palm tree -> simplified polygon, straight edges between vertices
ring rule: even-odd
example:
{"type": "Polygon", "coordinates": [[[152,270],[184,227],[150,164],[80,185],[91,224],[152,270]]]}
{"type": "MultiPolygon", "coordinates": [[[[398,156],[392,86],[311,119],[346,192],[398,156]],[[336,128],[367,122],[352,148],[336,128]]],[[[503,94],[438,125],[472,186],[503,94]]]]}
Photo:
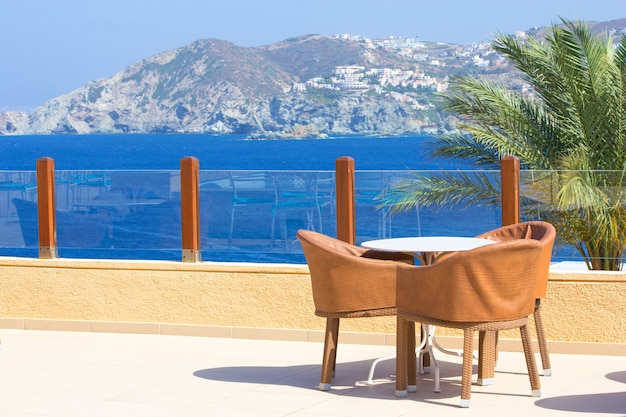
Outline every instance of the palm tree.
{"type": "MultiPolygon", "coordinates": [[[[530,85],[532,93],[514,92],[483,77],[461,76],[453,79],[447,92],[442,94],[444,108],[458,115],[462,122],[458,125],[463,134],[441,136],[431,151],[433,155],[468,160],[485,169],[498,169],[501,157],[511,155],[519,156],[522,167],[533,171],[536,180],[526,185],[525,198],[521,205],[531,214],[552,222],[558,230],[560,238],[574,246],[583,257],[589,269],[620,270],[626,235],[626,193],[623,186],[626,170],[626,35],[616,47],[610,34],[595,35],[581,22],[562,20],[563,25],[553,25],[544,39],[533,38],[519,39],[509,35],[498,35],[492,43],[493,48],[507,59],[518,71],[522,79],[530,85]],[[558,190],[547,198],[549,189],[558,190]],[[523,204],[533,199],[534,204],[523,204]]],[[[451,173],[431,176],[418,175],[409,182],[394,187],[381,197],[381,204],[391,206],[395,212],[417,206],[441,206],[445,204],[493,203],[498,201],[499,186],[482,173],[460,175],[451,173]]]]}

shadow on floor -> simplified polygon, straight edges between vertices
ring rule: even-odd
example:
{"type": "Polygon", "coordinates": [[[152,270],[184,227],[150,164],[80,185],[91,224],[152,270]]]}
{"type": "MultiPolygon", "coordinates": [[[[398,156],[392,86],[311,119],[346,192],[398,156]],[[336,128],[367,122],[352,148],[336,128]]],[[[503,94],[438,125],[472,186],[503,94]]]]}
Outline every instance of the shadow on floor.
{"type": "MultiPolygon", "coordinates": [[[[236,383],[267,384],[317,390],[320,376],[320,365],[296,365],[283,367],[271,366],[242,366],[202,369],[193,373],[195,377],[211,380],[236,383]]],[[[376,368],[372,385],[367,384],[367,377],[372,360],[350,362],[343,362],[337,365],[336,375],[333,380],[330,394],[382,399],[397,400],[394,394],[395,386],[395,361],[380,362],[376,368]]],[[[435,400],[445,398],[456,397],[460,395],[460,374],[461,368],[459,364],[446,362],[440,360],[442,393],[434,393],[434,374],[428,374],[418,375],[418,395],[420,400],[435,400]]]]}
{"type": "MultiPolygon", "coordinates": [[[[569,412],[599,413],[612,413],[626,416],[626,392],[614,392],[612,393],[604,393],[580,395],[562,396],[537,401],[536,405],[543,408],[551,409],[569,412]]],[[[626,371],[620,371],[607,374],[606,378],[617,382],[626,383],[626,371]]]]}
{"type": "Polygon", "coordinates": [[[626,392],[616,392],[614,393],[607,393],[563,396],[556,397],[535,401],[536,406],[544,408],[568,412],[589,413],[595,414],[598,413],[612,413],[622,415],[626,415],[626,392]]]}
{"type": "Polygon", "coordinates": [[[626,371],[622,371],[620,372],[615,372],[607,374],[606,377],[607,379],[619,382],[624,383],[626,384],[626,371]]]}

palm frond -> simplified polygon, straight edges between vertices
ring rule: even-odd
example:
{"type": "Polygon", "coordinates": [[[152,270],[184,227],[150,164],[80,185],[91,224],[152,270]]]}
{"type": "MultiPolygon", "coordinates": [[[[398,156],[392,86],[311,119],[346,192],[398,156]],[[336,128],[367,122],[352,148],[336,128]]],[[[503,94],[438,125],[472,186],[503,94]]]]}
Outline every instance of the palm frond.
{"type": "Polygon", "coordinates": [[[475,140],[469,134],[460,134],[458,135],[450,135],[437,137],[438,141],[426,146],[426,150],[431,156],[455,159],[461,159],[481,167],[499,169],[501,155],[483,144],[475,140]]]}
{"type": "Polygon", "coordinates": [[[592,210],[595,208],[605,207],[608,202],[607,196],[597,187],[593,186],[589,171],[564,171],[562,175],[563,181],[561,188],[557,194],[557,198],[559,203],[559,209],[563,210],[576,209],[581,209],[592,210]]]}
{"type": "Polygon", "coordinates": [[[395,184],[377,198],[379,205],[390,208],[392,212],[406,211],[415,207],[447,208],[458,208],[462,209],[470,206],[499,203],[500,193],[499,179],[494,171],[460,171],[458,172],[443,172],[430,175],[424,174],[418,174],[412,179],[395,184]]]}
{"type": "MultiPolygon", "coordinates": [[[[513,154],[519,156],[535,168],[549,168],[549,159],[544,157],[555,147],[549,146],[543,146],[536,138],[547,136],[555,137],[552,120],[546,112],[531,99],[518,97],[502,87],[496,87],[484,79],[467,77],[459,77],[451,83],[453,92],[443,96],[443,102],[446,108],[465,116],[470,122],[460,124],[459,128],[470,135],[478,146],[469,145],[472,150],[467,152],[471,158],[475,158],[474,151],[480,147],[491,150],[491,154],[499,157],[513,154]]],[[[466,152],[459,152],[457,158],[466,158],[466,152]]],[[[488,163],[493,163],[489,158],[488,163]]],[[[465,140],[466,145],[470,144],[465,140]]]]}
{"type": "Polygon", "coordinates": [[[509,35],[502,35],[493,42],[494,49],[500,53],[515,67],[520,70],[522,78],[529,83],[542,105],[549,111],[557,108],[559,112],[553,115],[558,122],[561,147],[566,147],[568,143],[576,140],[577,135],[580,131],[572,97],[556,59],[556,54],[551,48],[547,48],[545,44],[535,38],[531,38],[526,41],[521,41],[509,35]]]}

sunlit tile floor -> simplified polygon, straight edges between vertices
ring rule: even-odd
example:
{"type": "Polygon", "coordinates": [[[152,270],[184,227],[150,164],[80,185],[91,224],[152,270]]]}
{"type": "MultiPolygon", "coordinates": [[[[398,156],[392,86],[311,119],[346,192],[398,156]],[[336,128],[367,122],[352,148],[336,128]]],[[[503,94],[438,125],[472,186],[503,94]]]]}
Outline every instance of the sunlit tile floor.
{"type": "Polygon", "coordinates": [[[453,416],[538,416],[549,415],[626,416],[626,357],[571,355],[552,355],[553,377],[541,377],[543,398],[532,398],[522,353],[501,352],[494,385],[484,387],[473,385],[471,409],[459,409],[460,381],[460,358],[439,353],[442,393],[434,393],[431,373],[418,377],[418,391],[403,399],[394,398],[394,360],[383,362],[377,366],[374,385],[368,386],[365,382],[371,362],[376,358],[394,353],[393,347],[340,344],[336,376],[330,393],[318,391],[322,345],[317,343],[148,335],[0,330],[0,417],[62,416],[67,417],[102,417],[271,416],[453,416]]]}

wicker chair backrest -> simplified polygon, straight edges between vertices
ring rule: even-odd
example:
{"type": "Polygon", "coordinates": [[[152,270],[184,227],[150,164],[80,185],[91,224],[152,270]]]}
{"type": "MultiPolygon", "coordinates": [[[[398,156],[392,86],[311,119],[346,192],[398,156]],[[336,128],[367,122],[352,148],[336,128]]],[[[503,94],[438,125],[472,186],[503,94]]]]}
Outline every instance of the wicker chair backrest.
{"type": "Polygon", "coordinates": [[[553,225],[547,222],[539,221],[531,221],[510,225],[495,229],[477,236],[479,237],[486,238],[500,242],[517,239],[531,239],[538,240],[542,245],[542,254],[539,262],[538,275],[538,281],[536,291],[536,298],[546,298],[548,279],[553,247],[556,236],[556,231],[553,225]]]}
{"type": "Polygon", "coordinates": [[[327,313],[338,312],[351,312],[395,307],[396,297],[396,262],[371,258],[372,252],[328,236],[309,230],[298,230],[297,237],[301,243],[310,272],[313,298],[316,310],[327,313]]]}
{"type": "Polygon", "coordinates": [[[538,263],[543,247],[537,240],[524,239],[498,243],[458,253],[429,266],[410,266],[401,264],[397,264],[397,308],[422,316],[446,321],[461,322],[480,322],[512,320],[528,316],[534,311],[538,263]]]}

